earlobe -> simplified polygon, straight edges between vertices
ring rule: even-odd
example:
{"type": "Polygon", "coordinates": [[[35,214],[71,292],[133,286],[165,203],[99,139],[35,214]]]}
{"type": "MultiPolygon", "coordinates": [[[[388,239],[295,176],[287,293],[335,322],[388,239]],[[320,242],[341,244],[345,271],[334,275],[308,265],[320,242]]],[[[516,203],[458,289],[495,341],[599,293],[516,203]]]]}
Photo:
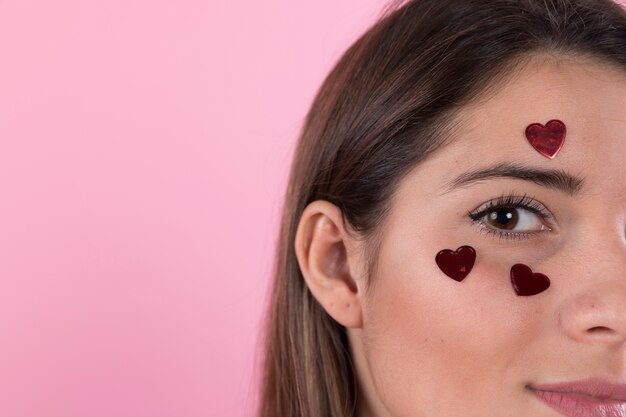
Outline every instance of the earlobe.
{"type": "Polygon", "coordinates": [[[348,328],[357,328],[362,326],[362,315],[360,293],[350,269],[349,249],[352,245],[352,240],[343,227],[341,211],[338,207],[327,201],[317,200],[308,205],[303,212],[298,227],[295,240],[295,252],[305,281],[312,294],[329,315],[339,323],[348,328]]]}

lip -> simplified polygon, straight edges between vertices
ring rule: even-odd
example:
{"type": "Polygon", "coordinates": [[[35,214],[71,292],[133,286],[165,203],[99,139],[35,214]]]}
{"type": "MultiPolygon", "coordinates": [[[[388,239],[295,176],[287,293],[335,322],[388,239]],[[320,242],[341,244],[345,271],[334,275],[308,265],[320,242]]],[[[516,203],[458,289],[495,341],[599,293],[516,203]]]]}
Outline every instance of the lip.
{"type": "Polygon", "coordinates": [[[592,378],[584,380],[557,383],[534,385],[527,386],[539,399],[552,408],[568,417],[626,417],[626,384],[615,384],[599,378],[592,378]]]}

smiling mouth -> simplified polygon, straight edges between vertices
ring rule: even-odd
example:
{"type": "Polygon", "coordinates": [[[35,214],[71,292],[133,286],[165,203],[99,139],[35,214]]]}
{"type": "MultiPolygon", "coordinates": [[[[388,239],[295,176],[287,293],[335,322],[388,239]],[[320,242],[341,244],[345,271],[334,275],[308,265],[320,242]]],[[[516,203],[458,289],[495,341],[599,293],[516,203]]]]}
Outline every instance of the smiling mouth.
{"type": "Polygon", "coordinates": [[[599,379],[591,379],[554,384],[529,385],[525,387],[535,394],[537,398],[555,410],[568,417],[626,417],[626,384],[615,384],[599,379]]]}

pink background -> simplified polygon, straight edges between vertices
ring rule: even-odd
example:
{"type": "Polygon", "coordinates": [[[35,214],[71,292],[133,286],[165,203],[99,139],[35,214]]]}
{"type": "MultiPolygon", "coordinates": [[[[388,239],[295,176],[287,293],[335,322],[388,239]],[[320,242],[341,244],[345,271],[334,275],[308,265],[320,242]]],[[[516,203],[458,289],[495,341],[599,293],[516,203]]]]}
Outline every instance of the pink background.
{"type": "Polygon", "coordinates": [[[344,50],[373,22],[386,1],[342,0],[289,1],[163,0],[54,1],[4,0],[0,4],[0,236],[0,415],[8,417],[251,416],[256,406],[255,352],[277,231],[279,211],[293,149],[302,120],[321,81],[344,50]]]}
{"type": "Polygon", "coordinates": [[[156,0],[58,1],[6,0],[0,1],[0,264],[0,417],[124,417],[128,416],[199,417],[252,416],[256,405],[256,363],[257,343],[278,228],[278,218],[295,141],[305,115],[322,80],[346,48],[373,22],[387,0],[326,0],[304,1],[156,0]]]}

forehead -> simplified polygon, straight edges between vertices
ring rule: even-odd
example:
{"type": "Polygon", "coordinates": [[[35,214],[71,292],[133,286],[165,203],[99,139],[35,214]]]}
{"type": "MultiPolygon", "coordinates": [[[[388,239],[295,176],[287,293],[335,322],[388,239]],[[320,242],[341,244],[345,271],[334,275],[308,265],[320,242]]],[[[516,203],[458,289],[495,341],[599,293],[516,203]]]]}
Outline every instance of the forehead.
{"type": "Polygon", "coordinates": [[[604,182],[610,178],[618,179],[613,185],[625,191],[626,165],[623,161],[626,156],[626,71],[588,59],[576,58],[550,58],[540,57],[530,61],[505,80],[493,93],[462,108],[458,115],[458,123],[449,143],[417,167],[416,171],[430,170],[428,177],[439,179],[441,183],[461,172],[507,161],[543,168],[563,169],[589,179],[591,183],[604,182]],[[551,160],[541,155],[532,148],[526,139],[524,131],[531,122],[544,124],[552,119],[559,119],[565,123],[567,130],[565,142],[560,152],[551,160]]]}

